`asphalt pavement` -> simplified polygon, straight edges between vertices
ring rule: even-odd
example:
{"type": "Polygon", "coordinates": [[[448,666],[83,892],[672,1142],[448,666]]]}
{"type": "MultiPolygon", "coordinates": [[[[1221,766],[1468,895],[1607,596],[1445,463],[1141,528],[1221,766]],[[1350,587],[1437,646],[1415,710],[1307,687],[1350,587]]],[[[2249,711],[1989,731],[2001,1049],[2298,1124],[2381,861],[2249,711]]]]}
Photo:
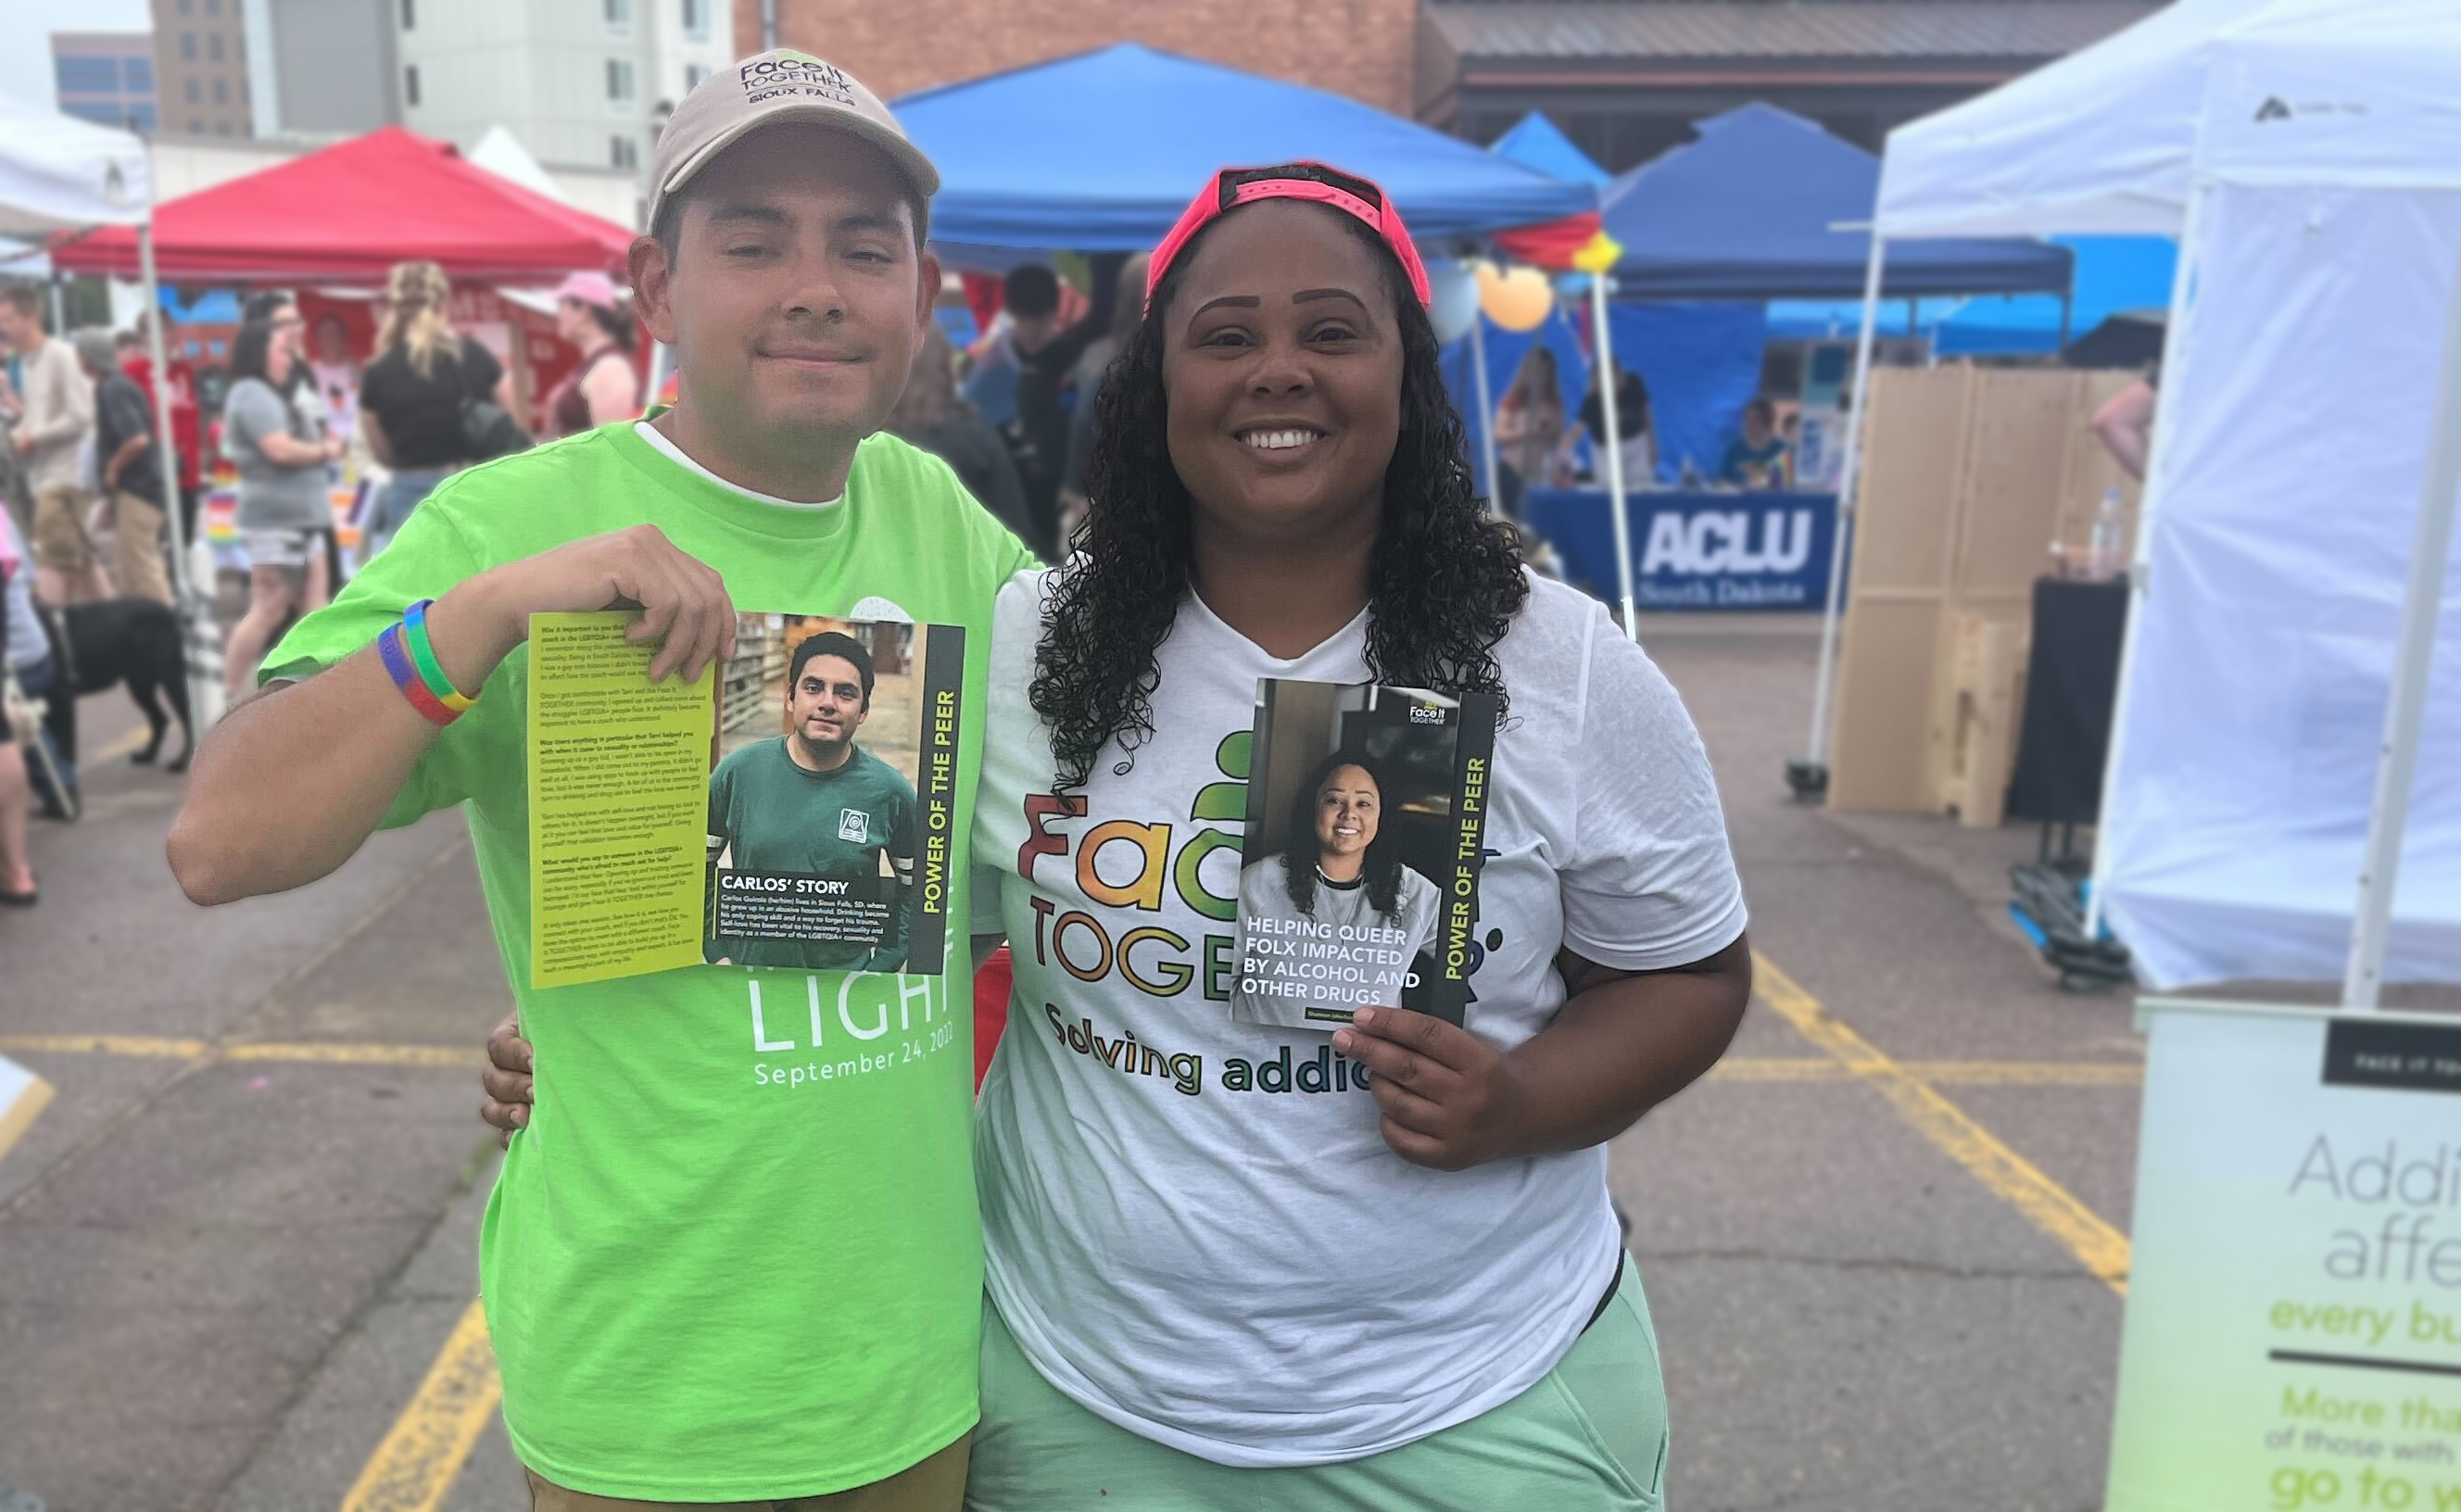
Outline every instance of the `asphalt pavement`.
{"type": "MultiPolygon", "coordinates": [[[[55,1512],[468,1512],[527,1505],[496,1414],[493,1372],[473,1311],[476,1233],[495,1150],[476,1118],[478,1047],[509,1000],[457,815],[375,839],[335,877],[295,893],[206,912],[182,900],[160,858],[182,779],[124,761],[135,711],[116,692],[85,699],[88,818],[35,828],[42,906],[0,919],[0,1051],[46,1076],[59,1095],[0,1164],[0,1483],[33,1491],[55,1512]]],[[[1720,777],[1763,963],[1761,991],[1727,1064],[1616,1142],[1612,1168],[1659,1333],[1675,1423],[1668,1503],[1683,1512],[2079,1512],[2099,1506],[2124,1284],[2141,1054],[2129,999],[2061,993],[2001,919],[1995,879],[2034,848],[2029,831],[1962,832],[1945,818],[1841,819],[1789,801],[1780,773],[1803,740],[1817,628],[1806,619],[1654,619],[1642,633],[1702,725],[1720,777]]]]}

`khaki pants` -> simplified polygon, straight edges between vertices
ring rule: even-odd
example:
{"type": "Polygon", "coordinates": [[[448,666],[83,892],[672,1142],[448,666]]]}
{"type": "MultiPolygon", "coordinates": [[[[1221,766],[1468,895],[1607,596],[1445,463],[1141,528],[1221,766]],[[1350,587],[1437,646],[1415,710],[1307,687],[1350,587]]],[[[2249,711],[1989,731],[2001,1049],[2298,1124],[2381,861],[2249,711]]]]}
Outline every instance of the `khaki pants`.
{"type": "Polygon", "coordinates": [[[894,1476],[876,1482],[825,1495],[750,1502],[647,1501],[599,1497],[557,1487],[525,1470],[532,1512],[715,1512],[718,1508],[757,1509],[760,1512],[960,1512],[964,1501],[971,1434],[894,1476]]]}
{"type": "Polygon", "coordinates": [[[151,598],[166,605],[175,603],[162,546],[165,511],[139,495],[120,490],[113,496],[116,518],[113,541],[113,574],[120,593],[151,598]]]}
{"type": "Polygon", "coordinates": [[[48,486],[35,492],[32,539],[33,555],[39,567],[77,574],[96,565],[96,560],[83,519],[88,501],[85,491],[72,484],[48,486]]]}

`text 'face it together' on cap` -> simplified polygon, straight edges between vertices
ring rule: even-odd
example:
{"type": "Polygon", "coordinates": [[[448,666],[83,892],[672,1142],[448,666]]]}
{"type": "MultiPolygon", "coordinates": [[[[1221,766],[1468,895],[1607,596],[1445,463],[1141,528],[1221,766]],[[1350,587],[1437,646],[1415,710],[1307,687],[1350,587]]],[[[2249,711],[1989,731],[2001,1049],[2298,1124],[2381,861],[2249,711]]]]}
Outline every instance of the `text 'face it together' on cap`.
{"type": "Polygon", "coordinates": [[[775,49],[747,58],[697,84],[674,110],[659,136],[653,160],[650,217],[653,225],[665,200],[731,145],[757,129],[782,122],[806,122],[842,131],[879,149],[927,200],[940,185],[936,169],[904,133],[885,105],[861,82],[830,63],[794,49],[775,49]]]}

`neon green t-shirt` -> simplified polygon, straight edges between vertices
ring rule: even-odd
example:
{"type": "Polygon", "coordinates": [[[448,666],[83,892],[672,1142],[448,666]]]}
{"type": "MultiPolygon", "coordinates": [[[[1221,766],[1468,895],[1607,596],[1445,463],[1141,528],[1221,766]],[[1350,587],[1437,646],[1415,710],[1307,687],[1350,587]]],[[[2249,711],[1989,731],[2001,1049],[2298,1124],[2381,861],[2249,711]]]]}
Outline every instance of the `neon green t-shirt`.
{"type": "MultiPolygon", "coordinates": [[[[385,818],[389,826],[464,802],[489,912],[538,1068],[532,1122],[513,1141],[482,1230],[482,1282],[514,1449],[545,1480],[589,1494],[644,1500],[755,1501],[823,1494],[888,1477],[952,1441],[974,1423],[982,1259],[971,1159],[972,1036],[966,929],[949,930],[949,975],[916,976],[702,967],[546,991],[529,989],[525,647],[505,658],[473,710],[439,735],[385,818]]],[[[738,609],[965,626],[964,709],[980,711],[995,593],[1030,555],[966,495],[947,464],[885,435],[863,443],[840,505],[802,509],[748,498],[658,452],[625,424],[610,426],[449,478],[335,602],[302,621],[267,661],[264,678],[303,677],[365,647],[410,604],[492,566],[646,521],[721,574],[738,609]]],[[[963,722],[955,813],[972,813],[982,731],[963,722]]],[[[968,919],[966,833],[957,827],[948,918],[968,919]]]]}

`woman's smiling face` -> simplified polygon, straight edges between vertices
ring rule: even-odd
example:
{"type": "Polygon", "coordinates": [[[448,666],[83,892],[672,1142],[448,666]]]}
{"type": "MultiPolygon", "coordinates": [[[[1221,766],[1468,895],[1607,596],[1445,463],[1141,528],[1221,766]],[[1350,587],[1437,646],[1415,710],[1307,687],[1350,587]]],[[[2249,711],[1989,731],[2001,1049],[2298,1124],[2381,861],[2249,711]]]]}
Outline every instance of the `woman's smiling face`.
{"type": "Polygon", "coordinates": [[[1362,854],[1377,837],[1380,815],[1380,793],[1372,776],[1357,765],[1341,765],[1328,774],[1316,795],[1316,835],[1321,855],[1345,858],[1362,854]]]}
{"type": "Polygon", "coordinates": [[[1164,324],[1170,461],[1201,515],[1244,536],[1306,540],[1361,508],[1377,509],[1400,433],[1403,351],[1390,286],[1374,251],[1336,210],[1295,201],[1267,201],[1240,208],[1212,226],[1184,267],[1168,309],[1152,315],[1164,324]]]}

